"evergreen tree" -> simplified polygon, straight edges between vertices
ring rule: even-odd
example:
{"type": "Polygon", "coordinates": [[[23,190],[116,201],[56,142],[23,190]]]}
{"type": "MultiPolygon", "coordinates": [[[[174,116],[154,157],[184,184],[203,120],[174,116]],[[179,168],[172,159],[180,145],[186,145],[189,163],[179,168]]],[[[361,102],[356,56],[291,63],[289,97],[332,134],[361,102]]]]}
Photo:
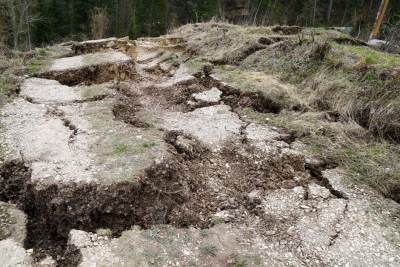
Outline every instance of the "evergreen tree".
{"type": "MultiPolygon", "coordinates": [[[[143,36],[155,36],[166,33],[169,29],[187,23],[207,21],[215,16],[231,18],[241,17],[241,19],[231,19],[239,23],[261,25],[284,24],[306,26],[341,26],[352,27],[355,36],[366,37],[373,23],[379,4],[380,0],[0,0],[0,41],[5,42],[11,47],[26,49],[30,39],[36,46],[57,42],[66,39],[73,39],[78,40],[90,37],[90,15],[95,8],[106,9],[109,25],[107,35],[120,37],[128,35],[132,38],[143,36]],[[29,14],[21,14],[24,3],[29,5],[29,14]]],[[[400,1],[391,1],[387,21],[399,20],[400,6],[400,1]]]]}

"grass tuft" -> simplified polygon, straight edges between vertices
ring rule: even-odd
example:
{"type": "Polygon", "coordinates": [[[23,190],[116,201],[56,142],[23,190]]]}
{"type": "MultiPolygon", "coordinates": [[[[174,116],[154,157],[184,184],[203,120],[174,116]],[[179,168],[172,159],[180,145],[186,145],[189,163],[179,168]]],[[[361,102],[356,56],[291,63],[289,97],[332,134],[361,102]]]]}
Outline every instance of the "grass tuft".
{"type": "Polygon", "coordinates": [[[199,248],[201,253],[205,255],[213,256],[213,257],[217,255],[218,249],[215,245],[209,244],[204,244],[206,245],[201,245],[199,248]]]}
{"type": "Polygon", "coordinates": [[[13,78],[8,74],[3,74],[0,74],[0,108],[4,105],[12,100],[17,93],[18,87],[18,83],[17,79],[13,78]]]}
{"type": "Polygon", "coordinates": [[[116,144],[114,147],[114,152],[118,155],[122,155],[127,153],[129,148],[128,145],[121,143],[120,144],[116,144]]]}

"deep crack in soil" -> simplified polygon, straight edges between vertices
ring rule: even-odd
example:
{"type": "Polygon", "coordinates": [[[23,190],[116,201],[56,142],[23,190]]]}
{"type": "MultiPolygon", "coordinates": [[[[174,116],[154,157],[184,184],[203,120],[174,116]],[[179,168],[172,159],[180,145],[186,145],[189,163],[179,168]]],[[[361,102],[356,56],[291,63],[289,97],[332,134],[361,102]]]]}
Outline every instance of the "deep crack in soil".
{"type": "MultiPolygon", "coordinates": [[[[259,211],[258,202],[248,198],[249,193],[256,191],[263,195],[274,189],[291,189],[297,186],[307,187],[309,172],[336,196],[344,198],[322,178],[321,172],[328,167],[324,165],[317,168],[305,163],[302,155],[279,152],[271,157],[250,144],[245,136],[248,123],[240,129],[241,142],[227,142],[220,151],[211,151],[194,137],[178,131],[165,131],[165,141],[169,146],[169,157],[162,162],[151,166],[134,182],[120,182],[108,185],[100,185],[95,183],[83,184],[57,184],[36,186],[30,179],[31,171],[25,162],[9,162],[0,167],[0,201],[15,202],[28,216],[28,234],[25,244],[25,248],[34,248],[36,261],[50,254],[62,266],[77,266],[81,257],[71,250],[66,251],[68,234],[73,229],[95,232],[100,228],[111,229],[115,237],[136,224],[146,229],[155,224],[169,224],[179,227],[195,226],[201,228],[207,228],[217,223],[215,213],[222,211],[228,211],[235,215],[224,219],[230,222],[242,222],[244,213],[262,217],[265,227],[280,223],[272,218],[266,217],[259,211]],[[301,182],[295,179],[299,176],[306,177],[301,182]]],[[[167,88],[153,85],[149,86],[119,89],[118,101],[113,110],[114,118],[138,128],[147,128],[152,126],[135,115],[153,102],[165,110],[189,112],[195,109],[186,103],[192,99],[192,94],[204,91],[208,88],[215,87],[222,91],[222,101],[234,109],[249,107],[260,112],[280,112],[282,107],[260,93],[241,92],[206,75],[196,79],[175,84],[167,88]]],[[[85,81],[92,83],[100,70],[95,70],[95,75],[86,71],[72,74],[66,78],[51,76],[66,84],[76,84],[85,81]]],[[[56,107],[48,109],[48,114],[59,117],[71,132],[71,142],[79,133],[78,128],[64,116],[63,112],[56,107]]],[[[287,133],[280,141],[290,144],[296,137],[287,133]]],[[[307,189],[304,198],[307,199],[307,189]]]]}
{"type": "Polygon", "coordinates": [[[302,158],[297,159],[286,157],[275,159],[263,157],[249,146],[235,145],[226,146],[220,153],[212,152],[200,145],[194,138],[183,135],[178,132],[168,132],[165,139],[170,145],[171,157],[163,163],[157,164],[147,169],[144,176],[140,178],[138,183],[120,183],[107,186],[92,184],[53,185],[37,188],[30,180],[30,169],[22,162],[12,162],[3,166],[0,172],[2,190],[0,196],[0,201],[13,201],[28,214],[28,236],[25,243],[25,248],[35,248],[35,258],[40,259],[48,255],[53,256],[61,266],[70,266],[78,255],[71,259],[71,255],[64,256],[69,232],[73,229],[83,230],[93,232],[100,228],[112,229],[115,236],[134,225],[139,225],[146,229],[155,224],[171,224],[177,227],[186,227],[193,226],[203,228],[209,227],[215,223],[213,216],[218,210],[230,210],[240,215],[245,210],[253,211],[256,207],[247,200],[247,193],[256,190],[266,191],[271,189],[295,187],[294,174],[305,171],[302,158]]]}

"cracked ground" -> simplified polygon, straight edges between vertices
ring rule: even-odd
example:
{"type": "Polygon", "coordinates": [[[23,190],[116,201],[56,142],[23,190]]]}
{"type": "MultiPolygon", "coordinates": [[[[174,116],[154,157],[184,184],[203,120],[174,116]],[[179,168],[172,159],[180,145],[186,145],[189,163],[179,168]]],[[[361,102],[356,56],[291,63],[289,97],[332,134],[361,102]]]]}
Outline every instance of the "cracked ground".
{"type": "Polygon", "coordinates": [[[185,63],[186,56],[181,49],[185,42],[178,38],[139,39],[128,47],[126,40],[108,39],[90,42],[90,48],[81,43],[68,58],[54,59],[36,76],[23,79],[19,96],[1,110],[0,144],[5,155],[0,166],[1,204],[0,258],[5,266],[400,266],[398,216],[400,211],[398,203],[384,198],[369,189],[354,187],[345,181],[343,171],[327,164],[322,164],[305,153],[301,144],[291,132],[263,123],[255,123],[242,115],[241,109],[248,108],[263,112],[276,110],[261,94],[245,93],[212,76],[208,65],[199,73],[193,73],[185,63]]]}

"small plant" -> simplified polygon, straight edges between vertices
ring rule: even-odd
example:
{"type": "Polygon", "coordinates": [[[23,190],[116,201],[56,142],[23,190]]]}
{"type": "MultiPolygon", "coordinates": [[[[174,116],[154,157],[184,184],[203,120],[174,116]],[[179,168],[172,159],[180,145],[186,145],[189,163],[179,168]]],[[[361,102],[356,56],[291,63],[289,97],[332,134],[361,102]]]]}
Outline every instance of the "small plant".
{"type": "Polygon", "coordinates": [[[14,78],[13,80],[9,75],[4,74],[0,74],[0,107],[8,102],[16,95],[17,91],[17,82],[14,78]]]}
{"type": "Polygon", "coordinates": [[[146,236],[151,239],[157,239],[159,236],[161,232],[160,228],[156,226],[152,226],[146,233],[147,233],[146,236]]]}
{"type": "Polygon", "coordinates": [[[238,258],[235,258],[232,264],[232,267],[246,267],[248,266],[246,260],[238,258]]]}
{"type": "Polygon", "coordinates": [[[128,149],[128,146],[125,144],[116,144],[114,147],[114,152],[119,155],[121,155],[127,153],[128,149]]]}
{"type": "Polygon", "coordinates": [[[202,229],[200,233],[201,236],[203,237],[207,237],[209,234],[209,230],[207,229],[202,229]]]}
{"type": "Polygon", "coordinates": [[[151,148],[157,145],[157,143],[153,142],[147,142],[142,145],[143,147],[143,148],[149,149],[147,148],[151,148]]]}
{"type": "Polygon", "coordinates": [[[27,69],[29,74],[33,75],[39,72],[41,68],[41,65],[39,61],[33,60],[27,65],[27,69]]]}
{"type": "Polygon", "coordinates": [[[218,249],[215,245],[207,244],[205,245],[203,245],[199,247],[200,250],[202,254],[213,256],[217,256],[216,255],[218,251],[218,249]]]}
{"type": "Polygon", "coordinates": [[[47,48],[39,48],[37,49],[37,53],[40,57],[44,57],[48,55],[49,49],[47,48]]]}

